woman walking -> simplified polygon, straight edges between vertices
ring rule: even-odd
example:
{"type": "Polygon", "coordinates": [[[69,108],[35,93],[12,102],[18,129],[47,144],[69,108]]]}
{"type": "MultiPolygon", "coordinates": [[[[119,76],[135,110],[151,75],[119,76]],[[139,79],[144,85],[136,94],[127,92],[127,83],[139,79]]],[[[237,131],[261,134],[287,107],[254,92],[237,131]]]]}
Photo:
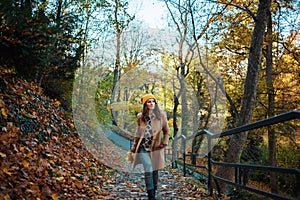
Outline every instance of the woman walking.
{"type": "Polygon", "coordinates": [[[158,180],[159,176],[158,171],[163,169],[165,165],[164,153],[163,148],[168,145],[169,135],[169,128],[166,114],[161,110],[157,104],[156,99],[152,94],[145,94],[141,99],[143,106],[142,112],[137,115],[137,127],[134,138],[134,142],[132,147],[131,152],[135,153],[135,157],[133,163],[133,168],[138,164],[143,164],[144,169],[145,181],[146,188],[148,195],[148,199],[155,200],[155,196],[158,184],[158,180]]]}

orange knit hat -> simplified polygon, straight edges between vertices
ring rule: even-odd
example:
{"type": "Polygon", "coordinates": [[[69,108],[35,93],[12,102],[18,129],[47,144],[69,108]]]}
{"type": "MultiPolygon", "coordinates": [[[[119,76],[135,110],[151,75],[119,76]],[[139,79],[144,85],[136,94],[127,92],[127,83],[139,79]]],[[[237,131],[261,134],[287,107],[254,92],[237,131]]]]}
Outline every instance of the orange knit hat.
{"type": "Polygon", "coordinates": [[[151,94],[144,94],[146,95],[142,96],[141,100],[142,104],[143,104],[149,100],[149,99],[153,99],[156,100],[156,98],[151,94]]]}

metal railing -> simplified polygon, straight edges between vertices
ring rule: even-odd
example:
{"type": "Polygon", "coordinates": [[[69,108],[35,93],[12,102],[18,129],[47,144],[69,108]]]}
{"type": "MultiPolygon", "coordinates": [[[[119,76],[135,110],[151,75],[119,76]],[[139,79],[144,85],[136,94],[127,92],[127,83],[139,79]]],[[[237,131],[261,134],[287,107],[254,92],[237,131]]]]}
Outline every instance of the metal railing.
{"type": "Polygon", "coordinates": [[[206,169],[207,175],[207,184],[208,194],[212,196],[212,180],[214,180],[216,184],[216,189],[220,195],[220,189],[217,181],[221,181],[226,183],[249,191],[258,194],[275,199],[280,199],[289,200],[294,198],[281,195],[276,193],[270,192],[260,189],[255,188],[247,185],[248,177],[248,170],[260,170],[269,172],[279,173],[283,173],[295,176],[294,191],[295,191],[293,195],[296,199],[300,199],[300,170],[296,168],[285,168],[270,166],[255,165],[235,163],[217,162],[212,159],[211,151],[212,140],[214,139],[241,133],[243,132],[252,130],[271,125],[276,124],[295,119],[300,119],[300,111],[296,110],[278,115],[273,117],[262,120],[225,131],[219,134],[214,134],[206,130],[199,132],[187,137],[182,135],[176,138],[173,138],[172,147],[172,167],[176,167],[176,158],[181,157],[178,155],[182,155],[183,165],[183,169],[184,177],[186,174],[186,167],[189,166],[206,169]],[[208,146],[207,144],[208,152],[206,155],[186,153],[186,142],[196,137],[203,135],[207,137],[208,146]],[[212,170],[213,165],[218,166],[222,166],[231,167],[235,168],[234,181],[217,176],[212,170]],[[196,165],[195,158],[196,156],[206,157],[207,161],[206,165],[196,165]],[[176,150],[175,146],[180,140],[182,147],[180,151],[176,150]],[[192,157],[192,163],[186,163],[186,157],[192,157]]]}

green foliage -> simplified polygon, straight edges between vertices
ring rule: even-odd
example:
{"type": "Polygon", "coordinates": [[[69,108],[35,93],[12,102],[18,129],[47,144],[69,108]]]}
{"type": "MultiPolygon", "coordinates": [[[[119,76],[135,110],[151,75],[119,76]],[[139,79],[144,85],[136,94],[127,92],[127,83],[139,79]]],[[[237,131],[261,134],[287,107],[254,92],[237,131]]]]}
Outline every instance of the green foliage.
{"type": "Polygon", "coordinates": [[[73,81],[75,69],[79,66],[84,47],[82,43],[83,38],[80,27],[80,22],[76,13],[69,13],[66,11],[68,6],[59,1],[58,6],[54,4],[48,7],[46,1],[37,3],[22,1],[8,1],[1,0],[1,11],[2,25],[0,43],[0,51],[5,53],[0,55],[0,64],[9,68],[12,66],[16,69],[17,75],[26,78],[27,80],[34,81],[43,86],[50,97],[57,98],[66,103],[70,97],[69,92],[71,83],[67,83],[73,81]]]}
{"type": "Polygon", "coordinates": [[[109,105],[111,97],[111,92],[113,88],[113,74],[114,73],[110,72],[103,77],[102,78],[99,82],[97,90],[95,102],[96,102],[96,112],[99,122],[104,125],[110,122],[111,122],[112,116],[110,112],[110,108],[109,105]]]}
{"type": "Polygon", "coordinates": [[[260,146],[263,142],[263,138],[262,138],[261,134],[249,134],[247,142],[247,145],[242,154],[241,158],[241,162],[246,163],[256,163],[261,160],[261,151],[260,146]]]}
{"type": "MultiPolygon", "coordinates": [[[[278,144],[277,153],[277,167],[292,168],[299,168],[300,159],[300,155],[299,146],[297,146],[294,142],[290,141],[285,144],[278,144]]],[[[287,194],[289,193],[291,194],[294,192],[295,188],[294,189],[296,178],[294,175],[289,175],[282,173],[278,173],[278,185],[279,190],[287,194]]],[[[251,180],[256,181],[267,184],[269,184],[270,178],[271,177],[267,176],[265,171],[253,171],[251,174],[251,180]]],[[[261,153],[260,159],[261,159],[258,164],[264,165],[268,165],[269,161],[268,160],[268,147],[266,144],[262,144],[259,149],[260,149],[261,153]]],[[[288,139],[287,138],[283,139],[288,141],[288,139]]]]}
{"type": "Polygon", "coordinates": [[[128,10],[128,1],[121,0],[118,0],[114,1],[107,1],[107,8],[106,6],[105,11],[107,14],[108,20],[110,25],[113,27],[117,27],[122,31],[124,30],[135,17],[130,15],[127,10],[128,10]]]}
{"type": "Polygon", "coordinates": [[[295,144],[295,143],[291,141],[286,144],[287,145],[282,145],[278,146],[277,150],[277,154],[278,166],[289,168],[300,168],[300,146],[295,144]]]}

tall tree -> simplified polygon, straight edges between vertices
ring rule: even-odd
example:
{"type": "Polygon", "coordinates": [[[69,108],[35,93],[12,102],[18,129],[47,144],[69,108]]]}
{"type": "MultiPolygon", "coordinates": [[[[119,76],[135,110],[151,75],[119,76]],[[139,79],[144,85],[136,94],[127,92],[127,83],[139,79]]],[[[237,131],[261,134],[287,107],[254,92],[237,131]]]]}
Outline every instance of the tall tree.
{"type": "MultiPolygon", "coordinates": [[[[297,98],[294,92],[294,82],[291,77],[295,77],[291,66],[297,66],[297,51],[294,46],[297,31],[292,31],[286,36],[287,30],[294,30],[297,17],[297,12],[292,2],[280,1],[272,1],[271,10],[273,16],[268,16],[268,22],[265,42],[263,45],[263,54],[261,67],[264,71],[260,74],[257,89],[257,103],[252,116],[252,120],[257,120],[271,116],[273,108],[273,114],[285,112],[291,109],[297,109],[295,104],[297,98]],[[280,99],[284,97],[289,100],[289,104],[282,104],[280,99]],[[291,26],[282,30],[282,24],[291,26]],[[287,98],[289,92],[295,98],[287,98]],[[286,17],[284,10],[289,13],[288,15],[294,17],[286,17]],[[269,17],[272,17],[277,21],[274,23],[269,17]],[[281,109],[283,105],[287,106],[285,109],[281,109]],[[282,22],[284,18],[289,20],[282,22]],[[271,23],[276,24],[273,28],[271,23]],[[272,64],[277,66],[273,69],[272,64]],[[284,87],[284,92],[280,89],[284,87]],[[272,29],[276,30],[273,33],[272,29]]],[[[228,123],[236,125],[239,117],[241,117],[239,112],[241,105],[240,103],[243,98],[242,90],[244,85],[244,77],[247,61],[249,47],[248,42],[252,39],[250,38],[253,25],[256,21],[255,14],[257,7],[257,2],[233,1],[219,1],[227,7],[226,11],[221,14],[223,17],[216,21],[217,26],[209,30],[208,34],[219,33],[215,35],[216,41],[213,41],[216,48],[211,51],[215,57],[216,65],[222,66],[223,77],[225,82],[225,86],[228,93],[231,96],[236,107],[236,113],[232,107],[229,110],[232,115],[228,117],[228,123]],[[223,39],[218,41],[219,37],[223,39]]],[[[268,127],[270,132],[269,139],[269,160],[265,164],[270,164],[276,166],[276,151],[275,146],[281,145],[276,141],[275,127],[268,127]],[[271,160],[275,158],[275,162],[271,160]]],[[[238,158],[240,162],[254,162],[263,155],[251,148],[251,152],[249,152],[251,142],[247,142],[243,148],[244,152],[240,158],[238,158]],[[247,159],[245,155],[248,155],[247,159]]],[[[276,192],[276,178],[271,178],[271,184],[272,190],[276,192]]],[[[256,150],[263,141],[259,142],[256,138],[256,150]]],[[[248,137],[248,141],[252,141],[252,137],[248,137]]],[[[282,132],[282,127],[279,132],[282,132]]]]}
{"type": "MultiPolygon", "coordinates": [[[[189,73],[190,64],[192,57],[190,49],[186,55],[184,55],[184,45],[187,41],[188,33],[188,24],[189,12],[187,8],[187,2],[177,1],[172,2],[165,1],[167,7],[171,16],[172,20],[176,27],[179,36],[177,57],[175,59],[175,67],[180,85],[180,88],[178,92],[174,91],[174,109],[173,120],[175,124],[177,120],[176,114],[179,102],[178,99],[180,98],[182,112],[181,110],[181,120],[182,118],[181,127],[181,134],[185,136],[187,135],[188,110],[187,106],[186,93],[186,77],[189,73]],[[171,8],[171,4],[177,10],[178,14],[177,17],[171,8]]],[[[175,131],[174,135],[175,137],[177,133],[175,131]]],[[[177,127],[177,124],[174,125],[177,127]]]]}
{"type": "MultiPolygon", "coordinates": [[[[220,18],[220,11],[218,5],[216,8],[211,2],[207,1],[201,2],[193,0],[185,1],[176,0],[172,1],[165,1],[171,17],[171,23],[178,34],[178,50],[173,56],[176,64],[175,68],[180,85],[178,91],[174,90],[174,101],[173,116],[174,136],[176,136],[178,128],[177,121],[179,104],[181,107],[181,135],[187,135],[188,131],[187,127],[192,127],[192,132],[194,133],[200,128],[210,127],[209,129],[218,134],[218,129],[222,128],[223,122],[220,117],[217,123],[213,123],[221,112],[219,111],[220,101],[224,95],[218,90],[223,90],[223,93],[226,93],[223,87],[220,77],[216,71],[215,67],[210,65],[210,62],[206,52],[201,49],[199,43],[207,41],[206,36],[206,32],[210,26],[216,19],[220,18]],[[203,84],[210,93],[210,99],[205,96],[203,92],[199,92],[203,86],[199,85],[193,89],[199,89],[194,93],[202,95],[197,97],[199,103],[188,104],[187,97],[192,91],[185,90],[189,81],[193,81],[192,85],[197,82],[203,84]],[[200,104],[202,109],[206,109],[207,112],[201,114],[201,121],[211,122],[201,124],[198,122],[197,127],[188,123],[191,121],[195,121],[199,119],[199,115],[198,108],[200,104]],[[194,119],[189,119],[192,111],[194,119]],[[200,80],[195,80],[195,78],[206,79],[202,81],[200,80]],[[194,76],[196,71],[200,75],[194,76]],[[207,102],[201,102],[205,98],[207,102]],[[196,109],[191,109],[194,105],[196,109]],[[207,13],[204,15],[201,13],[207,13]],[[188,77],[193,76],[193,78],[188,77]]],[[[193,147],[192,149],[195,153],[200,149],[200,144],[204,139],[200,137],[196,137],[192,143],[193,147]]],[[[208,151],[206,147],[204,151],[208,151]]]]}
{"type": "MultiPolygon", "coordinates": [[[[111,0],[113,1],[109,2],[110,5],[107,10],[108,10],[108,16],[110,25],[114,28],[114,32],[116,40],[116,50],[115,54],[114,71],[113,73],[114,75],[112,92],[112,96],[111,98],[113,102],[116,99],[119,101],[119,96],[120,95],[114,93],[114,88],[116,87],[117,83],[120,78],[120,72],[121,54],[120,56],[121,50],[121,36],[124,31],[128,26],[130,22],[134,19],[134,16],[130,16],[128,12],[127,11],[128,7],[128,3],[127,1],[117,0],[111,0]],[[117,98],[116,97],[116,95],[118,95],[117,98]]],[[[113,117],[113,121],[111,122],[115,125],[117,125],[116,120],[114,120],[114,116],[113,117]]],[[[111,115],[117,115],[117,113],[116,113],[115,113],[111,115]]]]}
{"type": "MultiPolygon", "coordinates": [[[[267,12],[270,8],[271,0],[260,0],[259,3],[257,13],[255,17],[255,25],[253,30],[251,43],[248,61],[248,65],[246,78],[244,88],[244,93],[243,97],[241,110],[237,122],[237,126],[239,126],[250,123],[252,118],[253,112],[255,105],[257,93],[257,86],[261,60],[262,50],[264,38],[267,22],[267,12]]],[[[227,152],[223,162],[239,162],[248,134],[248,132],[243,132],[243,133],[232,136],[229,143],[227,152]]],[[[216,175],[226,178],[231,178],[234,173],[233,169],[219,168],[216,175]]],[[[221,186],[220,188],[224,189],[226,188],[221,186]]],[[[223,185],[223,183],[220,184],[223,185]]]]}
{"type": "MultiPolygon", "coordinates": [[[[275,102],[274,100],[274,96],[273,77],[272,79],[273,73],[273,33],[272,26],[273,28],[272,18],[272,14],[270,8],[268,8],[267,11],[267,25],[266,42],[267,46],[266,51],[266,83],[268,99],[268,103],[267,116],[270,117],[274,116],[274,106],[275,102]]],[[[272,126],[268,126],[268,130],[269,156],[269,165],[272,166],[276,166],[276,140],[275,131],[273,127],[272,126]]],[[[277,177],[276,173],[271,173],[271,184],[270,184],[272,192],[277,192],[277,177]]]]}

